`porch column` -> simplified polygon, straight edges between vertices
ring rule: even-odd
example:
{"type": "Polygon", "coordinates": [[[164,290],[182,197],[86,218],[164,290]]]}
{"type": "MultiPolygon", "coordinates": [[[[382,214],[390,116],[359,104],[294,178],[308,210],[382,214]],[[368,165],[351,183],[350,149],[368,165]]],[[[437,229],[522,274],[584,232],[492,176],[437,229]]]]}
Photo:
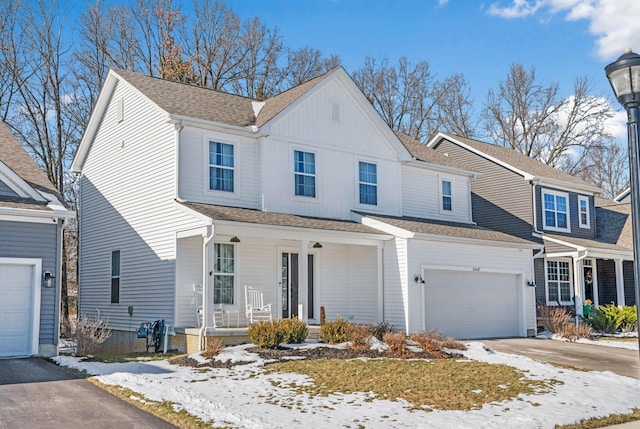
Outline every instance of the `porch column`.
{"type": "Polygon", "coordinates": [[[209,235],[203,237],[203,277],[202,281],[203,293],[203,319],[205,328],[211,327],[216,328],[214,314],[213,316],[214,302],[213,285],[214,279],[212,270],[214,253],[212,247],[214,235],[213,232],[209,235]]]}
{"type": "Polygon", "coordinates": [[[583,291],[582,293],[583,287],[581,283],[582,276],[580,272],[580,268],[582,265],[582,261],[574,257],[572,258],[573,266],[573,276],[574,298],[574,303],[576,315],[583,316],[583,291]]]}
{"type": "Polygon", "coordinates": [[[614,261],[615,265],[616,281],[617,306],[625,306],[624,286],[623,267],[623,263],[622,259],[615,259],[614,261]]]}
{"type": "Polygon", "coordinates": [[[384,322],[384,271],[383,267],[384,261],[384,251],[383,253],[384,245],[379,243],[377,246],[377,293],[378,297],[377,314],[377,320],[379,324],[384,322]]]}
{"type": "Polygon", "coordinates": [[[299,246],[298,275],[298,302],[293,304],[297,306],[302,303],[303,307],[303,313],[298,315],[299,320],[307,320],[308,310],[306,307],[308,302],[308,241],[302,239],[299,246]]]}

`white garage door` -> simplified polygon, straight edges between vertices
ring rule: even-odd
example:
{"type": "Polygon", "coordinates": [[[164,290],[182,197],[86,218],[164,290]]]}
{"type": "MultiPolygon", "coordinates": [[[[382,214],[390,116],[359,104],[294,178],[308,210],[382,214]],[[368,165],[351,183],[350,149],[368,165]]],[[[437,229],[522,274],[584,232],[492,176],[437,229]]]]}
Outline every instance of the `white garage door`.
{"type": "Polygon", "coordinates": [[[34,279],[34,266],[18,264],[0,264],[0,357],[17,356],[26,356],[32,354],[33,331],[34,279]]]}
{"type": "Polygon", "coordinates": [[[460,339],[501,337],[520,336],[518,293],[518,276],[511,274],[500,274],[483,272],[428,270],[425,274],[425,331],[436,329],[445,335],[460,339]]]}

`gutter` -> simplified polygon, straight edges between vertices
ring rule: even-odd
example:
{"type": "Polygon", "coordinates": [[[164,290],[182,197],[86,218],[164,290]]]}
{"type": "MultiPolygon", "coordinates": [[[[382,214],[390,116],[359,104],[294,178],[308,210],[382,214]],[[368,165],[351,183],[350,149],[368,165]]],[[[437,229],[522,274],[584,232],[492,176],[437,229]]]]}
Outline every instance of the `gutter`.
{"type": "Polygon", "coordinates": [[[224,131],[232,134],[248,136],[254,138],[268,136],[260,131],[260,128],[255,125],[250,125],[245,127],[226,124],[224,123],[189,117],[181,115],[169,114],[167,118],[167,122],[172,123],[178,122],[182,124],[193,124],[200,127],[224,131]]]}

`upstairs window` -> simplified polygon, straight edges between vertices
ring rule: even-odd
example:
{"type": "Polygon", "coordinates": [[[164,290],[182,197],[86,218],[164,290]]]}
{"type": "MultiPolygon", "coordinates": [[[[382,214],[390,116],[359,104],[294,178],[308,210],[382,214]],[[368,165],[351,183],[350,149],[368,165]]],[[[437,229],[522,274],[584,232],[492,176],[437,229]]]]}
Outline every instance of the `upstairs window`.
{"type": "Polygon", "coordinates": [[[570,273],[570,265],[569,261],[551,260],[546,260],[547,275],[546,277],[547,295],[548,304],[568,305],[572,304],[570,273]]]}
{"type": "Polygon", "coordinates": [[[578,198],[578,206],[579,224],[580,228],[590,228],[590,218],[589,201],[588,197],[580,196],[578,198]]]}
{"type": "Polygon", "coordinates": [[[215,243],[214,246],[214,304],[234,304],[234,280],[235,264],[234,251],[235,249],[233,244],[215,243]]]}
{"type": "Polygon", "coordinates": [[[543,190],[543,214],[544,228],[548,230],[563,231],[570,231],[569,223],[568,200],[569,199],[568,194],[555,191],[543,190]]]}
{"type": "Polygon", "coordinates": [[[375,164],[364,162],[359,162],[359,200],[360,204],[377,205],[377,165],[375,164]]]}
{"type": "Polygon", "coordinates": [[[209,142],[209,170],[210,190],[229,192],[234,192],[234,145],[217,142],[209,142]]]}
{"type": "Polygon", "coordinates": [[[440,206],[441,212],[448,213],[453,213],[453,200],[452,181],[447,179],[440,179],[440,191],[441,197],[440,206]]]}
{"type": "Polygon", "coordinates": [[[295,150],[294,153],[294,169],[295,191],[295,196],[316,197],[316,178],[315,157],[314,153],[295,150]]]}
{"type": "Polygon", "coordinates": [[[111,303],[119,303],[120,293],[120,250],[111,251],[111,303]]]}

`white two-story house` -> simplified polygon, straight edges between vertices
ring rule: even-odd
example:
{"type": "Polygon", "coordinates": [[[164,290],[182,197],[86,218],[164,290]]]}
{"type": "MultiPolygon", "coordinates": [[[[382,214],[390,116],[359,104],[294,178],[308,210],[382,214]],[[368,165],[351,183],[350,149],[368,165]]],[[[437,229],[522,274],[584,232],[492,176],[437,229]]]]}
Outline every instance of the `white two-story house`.
{"type": "Polygon", "coordinates": [[[318,324],[322,307],[328,320],[342,317],[354,323],[388,323],[408,333],[434,329],[461,338],[531,335],[535,330],[535,290],[527,285],[533,282],[532,250],[542,247],[532,241],[477,226],[472,222],[470,184],[478,175],[450,158],[390,130],[342,67],[338,68],[263,102],[114,69],[109,73],[71,169],[80,175],[80,241],[79,312],[108,319],[115,333],[112,341],[132,345],[138,323],[162,319],[172,327],[172,347],[188,348],[193,335],[216,335],[215,307],[238,313],[239,325],[246,325],[244,285],[261,290],[276,319],[297,315],[318,324]],[[194,287],[204,286],[204,318],[200,325],[194,300],[194,287]]]}

